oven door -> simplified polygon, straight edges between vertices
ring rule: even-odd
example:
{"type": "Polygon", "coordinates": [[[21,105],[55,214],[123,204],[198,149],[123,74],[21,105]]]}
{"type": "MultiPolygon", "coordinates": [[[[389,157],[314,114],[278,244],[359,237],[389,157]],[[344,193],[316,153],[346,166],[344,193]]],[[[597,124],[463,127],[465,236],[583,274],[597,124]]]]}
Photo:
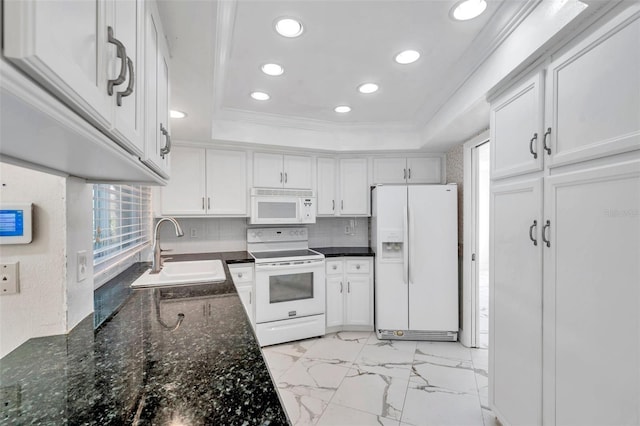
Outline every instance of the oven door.
{"type": "Polygon", "coordinates": [[[322,259],[318,260],[295,261],[282,263],[260,264],[255,264],[256,289],[255,293],[256,299],[256,323],[261,323],[320,314],[325,312],[325,263],[322,259]]]}

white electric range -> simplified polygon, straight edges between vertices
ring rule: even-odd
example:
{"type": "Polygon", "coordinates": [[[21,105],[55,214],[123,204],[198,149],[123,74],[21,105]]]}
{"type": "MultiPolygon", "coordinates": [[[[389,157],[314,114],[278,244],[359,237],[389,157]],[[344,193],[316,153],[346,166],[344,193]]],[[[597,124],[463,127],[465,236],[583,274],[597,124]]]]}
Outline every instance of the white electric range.
{"type": "Polygon", "coordinates": [[[255,310],[256,334],[260,345],[264,346],[312,337],[325,335],[325,262],[324,255],[308,248],[308,233],[306,228],[291,228],[252,228],[247,230],[248,250],[255,260],[255,310]]]}

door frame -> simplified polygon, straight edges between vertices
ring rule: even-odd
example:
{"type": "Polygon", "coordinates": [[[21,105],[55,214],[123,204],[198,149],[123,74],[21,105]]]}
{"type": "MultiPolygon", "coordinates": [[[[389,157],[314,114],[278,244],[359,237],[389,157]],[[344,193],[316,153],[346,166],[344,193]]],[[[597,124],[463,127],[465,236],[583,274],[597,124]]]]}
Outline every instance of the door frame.
{"type": "Polygon", "coordinates": [[[463,242],[461,307],[462,313],[459,334],[459,340],[465,347],[477,347],[477,340],[478,314],[477,310],[478,302],[478,287],[476,281],[477,276],[475,262],[471,260],[477,244],[477,199],[476,195],[477,187],[477,171],[473,161],[472,151],[478,147],[490,141],[489,130],[487,130],[463,144],[463,242]]]}

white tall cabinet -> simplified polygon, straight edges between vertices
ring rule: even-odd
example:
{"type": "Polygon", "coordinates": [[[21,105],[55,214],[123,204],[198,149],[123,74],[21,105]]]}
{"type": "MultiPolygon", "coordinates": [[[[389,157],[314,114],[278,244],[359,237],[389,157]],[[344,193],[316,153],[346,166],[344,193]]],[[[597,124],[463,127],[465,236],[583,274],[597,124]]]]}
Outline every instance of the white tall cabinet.
{"type": "Polygon", "coordinates": [[[491,208],[490,405],[504,425],[565,425],[640,424],[640,213],[640,6],[634,5],[551,57],[545,67],[491,100],[492,185],[491,208]]]}

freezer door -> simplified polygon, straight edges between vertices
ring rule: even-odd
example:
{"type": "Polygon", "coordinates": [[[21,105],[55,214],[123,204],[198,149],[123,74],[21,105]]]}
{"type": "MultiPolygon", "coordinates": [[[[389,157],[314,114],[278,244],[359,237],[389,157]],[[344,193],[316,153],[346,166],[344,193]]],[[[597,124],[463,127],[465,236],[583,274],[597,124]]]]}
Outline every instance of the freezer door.
{"type": "Polygon", "coordinates": [[[381,186],[374,189],[372,196],[373,207],[372,216],[372,241],[375,245],[376,256],[375,261],[375,307],[374,316],[376,329],[393,330],[408,330],[408,256],[405,256],[406,244],[405,236],[408,230],[408,223],[406,219],[407,201],[407,186],[402,186],[381,186]],[[386,239],[393,240],[390,244],[386,239]]]}
{"type": "Polygon", "coordinates": [[[458,331],[458,275],[457,224],[457,187],[453,185],[421,185],[408,187],[409,255],[409,330],[458,331]]]}

